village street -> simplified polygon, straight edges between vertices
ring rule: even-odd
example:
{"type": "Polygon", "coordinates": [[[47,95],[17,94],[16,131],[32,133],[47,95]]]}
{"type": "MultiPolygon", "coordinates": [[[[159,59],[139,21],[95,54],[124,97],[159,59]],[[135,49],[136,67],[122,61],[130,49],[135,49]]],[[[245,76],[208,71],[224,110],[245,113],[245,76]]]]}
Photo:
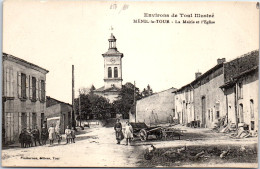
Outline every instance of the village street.
{"type": "MultiPolygon", "coordinates": [[[[87,128],[84,130],[78,132],[76,143],[72,144],[65,144],[65,138],[59,146],[56,141],[53,147],[48,145],[29,148],[24,148],[16,147],[2,150],[2,165],[7,166],[24,166],[22,167],[31,166],[46,166],[50,167],[52,166],[91,167],[137,167],[141,166],[145,167],[176,166],[182,166],[191,167],[191,163],[180,162],[180,160],[169,161],[160,159],[155,160],[157,157],[151,160],[145,160],[144,157],[145,150],[152,144],[159,150],[169,150],[169,148],[198,146],[217,147],[231,145],[229,146],[234,146],[238,149],[242,149],[247,146],[256,147],[257,142],[257,138],[237,139],[232,139],[222,133],[215,133],[207,129],[194,129],[177,125],[176,127],[187,130],[181,140],[171,140],[165,141],[151,140],[144,142],[137,140],[130,146],[125,146],[125,140],[123,140],[121,146],[116,144],[113,128],[109,127],[109,128],[102,127],[98,128],[87,128]]],[[[205,161],[192,162],[192,165],[198,165],[202,166],[206,164],[208,166],[221,167],[222,165],[237,166],[247,165],[253,167],[258,163],[252,163],[252,161],[239,161],[227,160],[221,161],[222,159],[216,160],[214,157],[214,160],[209,159],[205,161]]],[[[196,148],[199,152],[200,148],[196,148]]]]}

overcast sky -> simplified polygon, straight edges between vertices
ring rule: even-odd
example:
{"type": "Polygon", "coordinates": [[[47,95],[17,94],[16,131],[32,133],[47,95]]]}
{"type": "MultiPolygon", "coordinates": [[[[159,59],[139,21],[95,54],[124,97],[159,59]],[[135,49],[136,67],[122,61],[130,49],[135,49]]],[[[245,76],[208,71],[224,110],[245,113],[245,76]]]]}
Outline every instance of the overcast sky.
{"type": "MultiPolygon", "coordinates": [[[[136,85],[142,90],[148,83],[156,93],[172,87],[178,88],[194,80],[195,74],[198,70],[203,73],[217,64],[217,58],[224,58],[230,60],[251,51],[259,48],[259,9],[256,9],[256,2],[184,2],[116,2],[118,8],[110,9],[112,2],[64,1],[31,1],[5,0],[3,10],[3,51],[38,65],[49,70],[46,85],[47,95],[63,101],[71,103],[71,65],[75,64],[75,89],[83,87],[90,87],[93,83],[96,88],[103,87],[104,69],[102,53],[108,50],[108,38],[111,32],[109,28],[113,26],[113,33],[117,39],[117,49],[124,54],[123,63],[123,83],[136,81],[136,85]],[[185,13],[214,14],[215,24],[144,24],[133,23],[133,19],[144,19],[144,13],[175,14],[185,13]]],[[[176,20],[172,18],[146,18],[150,19],[165,19],[176,20]]],[[[202,20],[194,17],[186,20],[202,20]]],[[[185,19],[178,16],[178,20],[185,19]]]]}

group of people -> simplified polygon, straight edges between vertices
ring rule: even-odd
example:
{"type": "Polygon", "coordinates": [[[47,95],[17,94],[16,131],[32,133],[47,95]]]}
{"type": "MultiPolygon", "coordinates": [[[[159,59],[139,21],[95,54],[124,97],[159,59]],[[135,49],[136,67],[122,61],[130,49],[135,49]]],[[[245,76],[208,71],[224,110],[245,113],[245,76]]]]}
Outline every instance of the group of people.
{"type": "Polygon", "coordinates": [[[131,141],[133,140],[133,129],[129,122],[126,122],[126,124],[125,129],[123,134],[122,128],[122,124],[121,124],[119,119],[117,119],[116,123],[114,127],[114,128],[116,135],[117,144],[121,144],[120,143],[125,137],[126,139],[126,145],[131,145],[131,141]]]}
{"type": "MultiPolygon", "coordinates": [[[[28,129],[27,131],[25,127],[21,132],[19,136],[19,143],[20,143],[22,148],[31,147],[33,147],[33,142],[35,147],[36,145],[37,147],[37,141],[39,145],[46,145],[47,140],[51,141],[50,142],[50,146],[54,144],[54,140],[57,139],[58,144],[60,144],[62,139],[62,133],[61,135],[60,125],[56,125],[55,129],[53,124],[51,124],[48,130],[44,125],[41,132],[41,134],[37,126],[33,129],[34,130],[28,129]]],[[[65,135],[67,142],[67,144],[72,142],[75,143],[75,138],[76,136],[74,127],[73,126],[71,130],[69,126],[67,126],[67,128],[65,131],[65,135]]]]}
{"type": "Polygon", "coordinates": [[[39,145],[42,145],[40,141],[40,132],[37,126],[34,126],[36,127],[32,130],[30,129],[26,130],[26,128],[22,129],[21,134],[19,136],[19,142],[21,143],[21,147],[23,148],[28,147],[32,147],[34,142],[35,147],[36,145],[37,147],[37,143],[38,141],[39,145]]]}

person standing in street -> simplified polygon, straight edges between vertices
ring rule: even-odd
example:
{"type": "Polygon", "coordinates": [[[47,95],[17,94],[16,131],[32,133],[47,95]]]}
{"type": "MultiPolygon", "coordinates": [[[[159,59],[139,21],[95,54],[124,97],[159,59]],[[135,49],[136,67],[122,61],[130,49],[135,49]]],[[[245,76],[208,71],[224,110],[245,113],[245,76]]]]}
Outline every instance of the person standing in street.
{"type": "Polygon", "coordinates": [[[76,138],[75,133],[75,128],[73,126],[71,132],[71,138],[72,136],[71,142],[75,143],[75,136],[76,138]]]}
{"type": "Polygon", "coordinates": [[[48,140],[48,132],[44,124],[41,132],[41,136],[42,144],[45,145],[46,145],[46,141],[48,140]]]}
{"type": "Polygon", "coordinates": [[[125,132],[126,144],[127,146],[129,142],[129,145],[131,145],[131,140],[133,137],[133,129],[129,122],[126,122],[125,132]]]}
{"type": "Polygon", "coordinates": [[[38,128],[37,127],[36,125],[32,132],[34,140],[35,146],[37,146],[36,142],[38,141],[39,145],[41,145],[40,138],[40,132],[38,128]]]}
{"type": "Polygon", "coordinates": [[[62,139],[62,136],[60,130],[60,125],[61,124],[57,123],[55,129],[56,138],[58,139],[58,143],[59,145],[62,139]]]}
{"type": "Polygon", "coordinates": [[[118,118],[114,127],[115,133],[116,131],[116,136],[117,144],[120,144],[121,140],[123,140],[124,134],[123,136],[122,129],[122,124],[121,124],[119,119],[118,118]]]}
{"type": "Polygon", "coordinates": [[[68,125],[66,131],[65,129],[65,134],[67,142],[66,144],[68,144],[69,143],[71,138],[72,138],[71,135],[71,130],[68,125]]]}
{"type": "Polygon", "coordinates": [[[54,129],[53,124],[51,124],[50,128],[48,130],[49,135],[50,145],[52,145],[54,141],[55,137],[55,127],[54,129]]]}

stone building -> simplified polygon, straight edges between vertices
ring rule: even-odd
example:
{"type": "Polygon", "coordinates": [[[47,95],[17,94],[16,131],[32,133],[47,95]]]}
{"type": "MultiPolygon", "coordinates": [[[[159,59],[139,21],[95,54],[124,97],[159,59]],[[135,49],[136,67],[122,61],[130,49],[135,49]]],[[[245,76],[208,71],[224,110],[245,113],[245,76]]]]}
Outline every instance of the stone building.
{"type": "Polygon", "coordinates": [[[177,89],[173,88],[172,88],[165,90],[142,99],[137,101],[136,104],[136,113],[129,113],[129,121],[132,122],[144,122],[148,125],[152,125],[162,123],[168,123],[173,117],[175,113],[174,105],[174,101],[173,92],[177,89]]]}
{"type": "Polygon", "coordinates": [[[175,107],[180,123],[185,125],[191,123],[198,120],[201,127],[214,127],[214,123],[221,117],[226,115],[225,114],[224,95],[222,91],[218,86],[222,86],[224,82],[223,67],[225,59],[218,59],[217,65],[210,69],[206,72],[204,74],[198,73],[195,74],[196,79],[190,83],[184,86],[176,91],[175,100],[176,107],[175,107]]]}
{"type": "Polygon", "coordinates": [[[107,52],[103,54],[102,55],[104,59],[104,86],[95,90],[94,89],[94,94],[96,94],[102,96],[106,98],[111,102],[112,102],[117,99],[119,93],[121,88],[122,88],[122,80],[123,82],[122,75],[122,63],[123,53],[121,53],[117,50],[116,45],[116,39],[115,37],[112,33],[109,39],[108,38],[109,44],[109,48],[107,52]]]}
{"type": "Polygon", "coordinates": [[[11,143],[18,142],[19,135],[22,129],[27,128],[27,129],[36,127],[37,125],[40,130],[44,122],[44,114],[46,110],[45,88],[46,84],[46,75],[49,71],[45,69],[9,54],[3,53],[2,70],[2,133],[3,143],[7,144],[11,143]]]}
{"type": "Polygon", "coordinates": [[[259,61],[259,51],[253,51],[248,53],[229,62],[224,65],[224,80],[225,84],[220,87],[225,95],[225,101],[227,109],[227,121],[234,124],[238,125],[238,123],[243,123],[248,126],[251,131],[258,131],[258,105],[259,89],[258,91],[259,83],[259,77],[258,73],[259,61]]]}
{"type": "Polygon", "coordinates": [[[201,127],[213,128],[221,117],[225,119],[225,123],[232,123],[237,124],[242,122],[249,126],[251,130],[257,130],[258,128],[258,87],[258,75],[259,51],[253,51],[233,60],[226,62],[224,58],[217,60],[217,65],[207,71],[204,74],[196,73],[196,79],[190,83],[182,87],[175,92],[175,110],[180,124],[188,125],[198,121],[201,127]]]}
{"type": "Polygon", "coordinates": [[[71,121],[72,105],[68,103],[63,102],[50,97],[51,96],[47,96],[46,99],[46,112],[45,114],[47,123],[47,127],[48,127],[52,124],[54,124],[54,128],[57,124],[60,125],[61,132],[64,133],[67,126],[71,126],[71,121]]]}

